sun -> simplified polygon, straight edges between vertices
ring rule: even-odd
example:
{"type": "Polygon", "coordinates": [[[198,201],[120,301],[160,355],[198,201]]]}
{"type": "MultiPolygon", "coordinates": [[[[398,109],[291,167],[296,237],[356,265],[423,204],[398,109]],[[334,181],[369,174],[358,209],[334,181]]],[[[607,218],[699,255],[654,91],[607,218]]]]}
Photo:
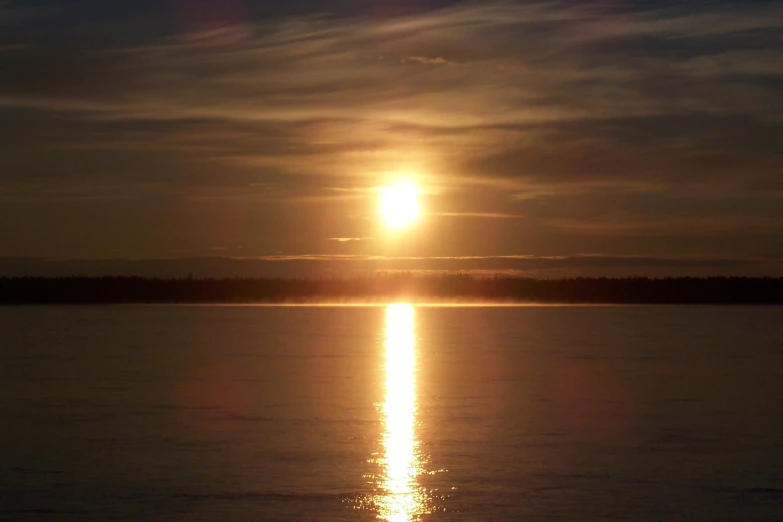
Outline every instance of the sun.
{"type": "Polygon", "coordinates": [[[418,196],[418,188],[413,183],[407,182],[400,182],[396,184],[382,188],[381,203],[381,215],[388,226],[393,229],[398,229],[413,223],[419,215],[418,196]]]}

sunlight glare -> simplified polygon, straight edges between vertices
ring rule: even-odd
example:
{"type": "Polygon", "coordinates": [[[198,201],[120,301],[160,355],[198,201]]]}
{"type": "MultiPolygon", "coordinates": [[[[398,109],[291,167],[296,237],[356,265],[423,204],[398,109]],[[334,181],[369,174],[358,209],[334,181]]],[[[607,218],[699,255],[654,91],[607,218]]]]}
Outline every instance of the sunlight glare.
{"type": "Polygon", "coordinates": [[[385,456],[383,460],[385,475],[382,482],[384,494],[379,503],[380,510],[379,517],[390,522],[408,522],[426,510],[425,495],[416,478],[422,473],[422,467],[417,449],[418,445],[415,434],[416,416],[416,381],[415,376],[416,362],[414,308],[409,304],[393,304],[388,306],[386,314],[386,398],[383,406],[385,430],[383,441],[385,456]]]}
{"type": "Polygon", "coordinates": [[[403,227],[412,223],[419,216],[418,195],[418,189],[413,183],[407,182],[401,182],[394,185],[382,188],[381,205],[381,215],[388,226],[393,229],[397,229],[403,227]]]}

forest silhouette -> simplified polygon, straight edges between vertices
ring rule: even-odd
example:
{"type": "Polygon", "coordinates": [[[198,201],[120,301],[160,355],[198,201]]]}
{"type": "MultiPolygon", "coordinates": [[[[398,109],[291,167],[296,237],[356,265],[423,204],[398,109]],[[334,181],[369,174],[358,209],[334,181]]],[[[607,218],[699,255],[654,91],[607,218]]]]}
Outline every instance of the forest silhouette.
{"type": "Polygon", "coordinates": [[[168,279],[145,278],[128,276],[114,277],[66,277],[50,278],[28,277],[0,277],[0,304],[100,304],[123,303],[275,303],[298,302],[372,302],[394,300],[461,302],[603,303],[618,304],[783,304],[783,278],[710,277],[650,278],[586,278],[542,279],[500,276],[490,277],[476,277],[466,274],[417,275],[397,272],[346,278],[245,278],[195,279],[191,277],[168,279]]]}

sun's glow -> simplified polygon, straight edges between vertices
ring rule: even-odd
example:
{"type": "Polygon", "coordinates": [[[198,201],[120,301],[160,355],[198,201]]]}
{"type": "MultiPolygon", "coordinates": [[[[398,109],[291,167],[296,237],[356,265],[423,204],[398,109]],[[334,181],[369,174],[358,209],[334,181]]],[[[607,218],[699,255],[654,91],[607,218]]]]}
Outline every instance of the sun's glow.
{"type": "Polygon", "coordinates": [[[418,192],[418,188],[413,183],[407,182],[398,182],[400,183],[383,188],[381,198],[381,214],[387,226],[393,229],[399,229],[414,222],[419,215],[418,192]]]}

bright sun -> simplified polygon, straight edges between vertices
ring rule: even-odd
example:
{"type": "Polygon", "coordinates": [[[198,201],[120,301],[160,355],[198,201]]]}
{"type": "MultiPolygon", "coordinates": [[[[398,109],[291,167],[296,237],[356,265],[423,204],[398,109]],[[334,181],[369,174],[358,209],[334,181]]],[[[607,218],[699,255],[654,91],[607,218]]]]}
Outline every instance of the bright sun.
{"type": "Polygon", "coordinates": [[[419,213],[418,200],[418,191],[417,186],[409,182],[401,182],[394,185],[382,188],[381,205],[381,213],[387,225],[394,230],[410,224],[416,219],[419,213]]]}

